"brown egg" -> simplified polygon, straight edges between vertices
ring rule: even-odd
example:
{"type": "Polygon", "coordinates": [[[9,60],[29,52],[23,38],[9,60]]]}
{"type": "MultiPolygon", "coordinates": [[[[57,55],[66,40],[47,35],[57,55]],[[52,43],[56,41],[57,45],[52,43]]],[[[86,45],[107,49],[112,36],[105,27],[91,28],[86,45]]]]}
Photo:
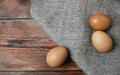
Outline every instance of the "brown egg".
{"type": "Polygon", "coordinates": [[[51,67],[58,67],[62,65],[62,63],[63,65],[66,60],[68,56],[68,52],[67,49],[61,46],[58,47],[56,47],[52,49],[47,53],[46,60],[47,64],[51,67]]]}
{"type": "Polygon", "coordinates": [[[93,29],[101,31],[102,30],[107,30],[110,26],[111,20],[110,19],[106,14],[102,13],[99,13],[92,15],[89,20],[89,23],[90,25],[93,29]]]}
{"type": "Polygon", "coordinates": [[[100,52],[107,52],[111,50],[112,49],[112,45],[113,45],[111,37],[106,33],[102,31],[95,31],[92,36],[92,43],[95,48],[100,52]]]}

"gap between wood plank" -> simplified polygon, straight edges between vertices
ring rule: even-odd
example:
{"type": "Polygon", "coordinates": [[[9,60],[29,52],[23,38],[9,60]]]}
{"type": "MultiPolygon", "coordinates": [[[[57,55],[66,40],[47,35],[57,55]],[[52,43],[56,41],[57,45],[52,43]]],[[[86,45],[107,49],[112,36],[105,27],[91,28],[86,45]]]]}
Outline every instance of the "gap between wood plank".
{"type": "Polygon", "coordinates": [[[4,21],[2,20],[32,20],[34,18],[8,18],[6,19],[0,19],[0,20],[4,21]]]}
{"type": "Polygon", "coordinates": [[[84,72],[81,70],[4,70],[6,71],[2,70],[4,71],[1,70],[0,72],[84,72]]]}

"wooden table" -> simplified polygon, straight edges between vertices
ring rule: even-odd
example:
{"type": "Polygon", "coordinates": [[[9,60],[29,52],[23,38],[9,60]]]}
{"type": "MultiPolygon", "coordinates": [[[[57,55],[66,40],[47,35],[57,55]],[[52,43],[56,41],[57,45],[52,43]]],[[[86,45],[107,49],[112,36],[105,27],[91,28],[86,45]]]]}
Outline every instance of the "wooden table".
{"type": "Polygon", "coordinates": [[[50,49],[58,45],[50,38],[48,36],[44,31],[37,23],[33,21],[32,17],[30,15],[30,7],[31,1],[29,0],[0,0],[0,75],[85,75],[84,72],[79,69],[74,62],[70,58],[70,56],[64,65],[60,67],[56,68],[51,68],[46,64],[45,60],[46,54],[48,51],[50,49]]]}

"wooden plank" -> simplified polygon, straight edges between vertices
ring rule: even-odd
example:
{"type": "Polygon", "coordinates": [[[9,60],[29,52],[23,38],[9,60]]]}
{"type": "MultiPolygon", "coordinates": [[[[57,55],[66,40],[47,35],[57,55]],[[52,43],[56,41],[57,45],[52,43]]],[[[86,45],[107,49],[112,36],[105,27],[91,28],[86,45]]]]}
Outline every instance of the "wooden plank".
{"type": "Polygon", "coordinates": [[[46,64],[45,60],[46,54],[48,51],[50,49],[58,45],[53,41],[48,36],[38,25],[38,24],[31,20],[12,20],[8,21],[4,20],[2,21],[0,21],[0,67],[0,71],[10,71],[27,70],[77,70],[81,71],[71,59],[67,59],[69,60],[61,67],[57,68],[51,68],[46,64]]]}
{"type": "MultiPolygon", "coordinates": [[[[0,66],[0,71],[17,71],[21,70],[19,71],[30,70],[80,70],[73,61],[69,58],[68,59],[64,65],[60,67],[56,68],[52,68],[47,65],[45,60],[46,54],[48,51],[49,50],[42,50],[39,48],[7,48],[3,47],[5,48],[1,48],[0,53],[0,64],[1,68],[0,66]]],[[[48,49],[47,46],[46,49],[48,49]]]]}
{"type": "Polygon", "coordinates": [[[31,18],[30,13],[30,8],[31,0],[0,0],[0,19],[7,19],[20,18],[31,18]]]}
{"type": "MultiPolygon", "coordinates": [[[[18,42],[17,40],[35,40],[38,39],[36,40],[41,40],[41,38],[44,43],[46,39],[47,40],[48,40],[52,41],[43,30],[38,24],[31,20],[3,20],[1,21],[0,22],[0,39],[2,40],[6,39],[4,40],[9,40],[10,39],[11,40],[16,40],[18,42]]],[[[14,41],[10,41],[12,42],[16,42],[14,41]]]]}

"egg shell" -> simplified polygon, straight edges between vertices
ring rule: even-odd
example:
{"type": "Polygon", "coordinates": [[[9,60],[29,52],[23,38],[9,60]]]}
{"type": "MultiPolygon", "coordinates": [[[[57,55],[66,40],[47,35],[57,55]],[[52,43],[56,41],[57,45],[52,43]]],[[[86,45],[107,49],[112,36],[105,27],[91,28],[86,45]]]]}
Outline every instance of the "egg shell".
{"type": "Polygon", "coordinates": [[[92,28],[96,30],[103,31],[101,30],[106,30],[110,27],[111,21],[109,17],[110,16],[105,15],[107,14],[102,13],[99,13],[92,15],[89,20],[89,23],[92,28]]]}
{"type": "Polygon", "coordinates": [[[52,49],[47,53],[46,60],[47,64],[51,67],[58,67],[62,65],[62,63],[63,65],[66,60],[68,56],[68,52],[66,48],[61,46],[58,47],[56,47],[52,49]]]}
{"type": "Polygon", "coordinates": [[[92,43],[95,48],[100,52],[107,52],[111,50],[112,49],[113,43],[111,37],[106,33],[102,31],[95,31],[92,36],[92,43]]]}

